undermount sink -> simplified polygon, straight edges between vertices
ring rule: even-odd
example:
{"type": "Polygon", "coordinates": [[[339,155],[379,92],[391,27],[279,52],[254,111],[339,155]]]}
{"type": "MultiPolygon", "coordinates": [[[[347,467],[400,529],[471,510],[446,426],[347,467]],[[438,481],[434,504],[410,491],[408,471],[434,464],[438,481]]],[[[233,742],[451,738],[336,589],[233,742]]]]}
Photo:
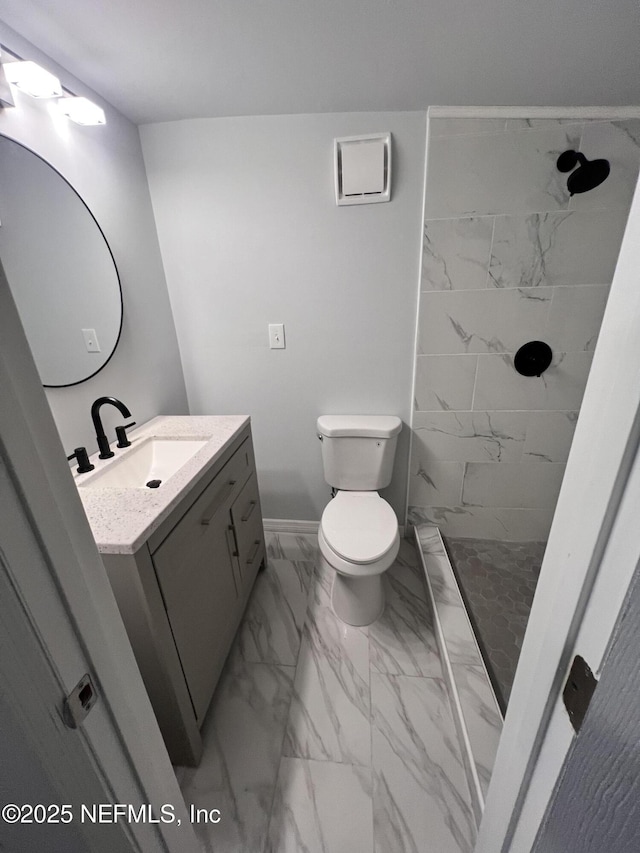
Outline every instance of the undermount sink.
{"type": "Polygon", "coordinates": [[[205,446],[208,440],[194,439],[182,439],[153,437],[145,440],[139,445],[131,449],[121,458],[115,460],[102,470],[88,478],[81,484],[79,488],[158,488],[181,469],[183,465],[205,446]]]}

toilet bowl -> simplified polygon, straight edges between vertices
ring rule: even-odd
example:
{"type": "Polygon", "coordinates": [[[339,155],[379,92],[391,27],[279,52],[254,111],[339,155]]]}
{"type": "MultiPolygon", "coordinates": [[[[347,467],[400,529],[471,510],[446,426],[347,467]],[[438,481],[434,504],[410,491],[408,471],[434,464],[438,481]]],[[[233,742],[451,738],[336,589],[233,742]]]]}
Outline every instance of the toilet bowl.
{"type": "Polygon", "coordinates": [[[335,573],[332,584],[332,607],[337,616],[346,623],[353,626],[366,626],[377,620],[383,614],[385,602],[382,575],[393,563],[398,553],[400,541],[396,516],[390,505],[375,492],[338,492],[323,513],[318,536],[319,546],[323,568],[332,569],[335,573]]]}
{"type": "Polygon", "coordinates": [[[399,549],[399,535],[397,518],[391,506],[378,494],[377,489],[386,487],[391,479],[397,436],[401,428],[401,420],[394,416],[321,416],[317,421],[318,436],[322,442],[322,454],[325,480],[334,487],[335,495],[324,510],[320,524],[318,537],[322,566],[335,572],[332,584],[332,605],[335,613],[345,623],[355,626],[369,625],[381,616],[385,604],[382,574],[393,564],[399,549]]]}
{"type": "Polygon", "coordinates": [[[331,592],[331,602],[336,615],[349,625],[369,625],[381,616],[384,609],[384,592],[382,576],[396,558],[400,544],[396,515],[389,505],[377,492],[391,483],[395,453],[402,421],[394,415],[322,415],[317,419],[318,437],[322,443],[322,463],[325,479],[333,489],[334,496],[323,512],[318,537],[322,564],[335,572],[331,592]]]}

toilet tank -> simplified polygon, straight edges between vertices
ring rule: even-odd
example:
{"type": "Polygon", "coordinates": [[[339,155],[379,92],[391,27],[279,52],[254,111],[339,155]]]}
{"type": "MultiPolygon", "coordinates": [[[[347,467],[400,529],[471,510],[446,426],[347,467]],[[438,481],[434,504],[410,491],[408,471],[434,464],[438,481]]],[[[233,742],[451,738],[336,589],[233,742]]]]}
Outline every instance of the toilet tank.
{"type": "Polygon", "coordinates": [[[403,423],[397,416],[323,415],[318,418],[317,425],[318,436],[322,443],[322,456],[325,481],[336,489],[350,491],[376,491],[390,484],[397,441],[403,423]]]}

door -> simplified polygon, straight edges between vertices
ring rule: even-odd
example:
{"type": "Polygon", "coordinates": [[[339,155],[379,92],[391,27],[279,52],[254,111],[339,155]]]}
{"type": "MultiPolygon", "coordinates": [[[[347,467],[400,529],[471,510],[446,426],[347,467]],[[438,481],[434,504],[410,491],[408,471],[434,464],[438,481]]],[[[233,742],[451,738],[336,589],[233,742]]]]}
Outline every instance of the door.
{"type": "Polygon", "coordinates": [[[640,691],[640,658],[637,652],[640,642],[640,569],[637,568],[632,586],[615,630],[613,641],[605,659],[600,681],[591,700],[587,715],[563,767],[561,781],[546,814],[533,853],[619,853],[638,850],[640,835],[640,773],[640,714],[638,706],[640,691]]]}
{"type": "Polygon", "coordinates": [[[38,849],[74,853],[109,850],[120,853],[138,849],[124,827],[118,824],[95,825],[81,820],[82,807],[109,801],[109,795],[84,750],[83,733],[66,727],[62,718],[62,703],[67,689],[49,665],[12,581],[25,559],[43,562],[31,530],[21,510],[21,506],[4,462],[0,458],[0,542],[0,681],[3,691],[0,707],[0,764],[3,773],[0,848],[17,851],[38,849]]]}
{"type": "Polygon", "coordinates": [[[640,195],[637,187],[609,298],[554,519],[508,709],[475,853],[529,853],[575,735],[560,698],[573,656],[580,653],[598,675],[640,553],[637,526],[638,491],[636,461],[640,432],[640,195]]]}
{"type": "Polygon", "coordinates": [[[70,824],[45,826],[47,844],[41,843],[41,824],[0,823],[0,846],[13,850],[88,851],[128,851],[196,853],[198,845],[101,561],[79,499],[6,279],[0,266],[0,492],[0,626],[1,720],[16,737],[4,742],[2,758],[24,770],[14,778],[3,774],[2,803],[20,805],[28,793],[30,805],[55,795],[57,804],[71,804],[74,817],[70,824]],[[86,801],[152,806],[155,817],[163,804],[174,807],[176,820],[170,823],[128,822],[97,824],[79,819],[76,809],[86,801]],[[92,676],[99,698],[81,726],[73,731],[62,724],[62,701],[86,672],[92,676]],[[23,826],[33,833],[28,842],[18,834],[23,826]]]}

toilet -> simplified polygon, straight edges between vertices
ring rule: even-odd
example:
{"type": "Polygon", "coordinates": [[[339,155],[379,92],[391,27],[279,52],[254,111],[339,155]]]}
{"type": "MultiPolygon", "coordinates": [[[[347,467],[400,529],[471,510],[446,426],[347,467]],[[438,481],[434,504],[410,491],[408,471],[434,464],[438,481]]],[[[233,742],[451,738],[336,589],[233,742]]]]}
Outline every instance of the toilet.
{"type": "Polygon", "coordinates": [[[390,505],[379,495],[377,490],[386,487],[391,481],[397,438],[402,426],[401,420],[396,416],[322,415],[317,420],[318,437],[322,443],[322,457],[325,481],[335,490],[335,495],[323,511],[318,534],[320,557],[323,567],[333,570],[332,604],[335,614],[345,623],[355,626],[368,626],[382,615],[385,603],[382,575],[393,563],[398,553],[400,541],[396,515],[390,505]]]}

